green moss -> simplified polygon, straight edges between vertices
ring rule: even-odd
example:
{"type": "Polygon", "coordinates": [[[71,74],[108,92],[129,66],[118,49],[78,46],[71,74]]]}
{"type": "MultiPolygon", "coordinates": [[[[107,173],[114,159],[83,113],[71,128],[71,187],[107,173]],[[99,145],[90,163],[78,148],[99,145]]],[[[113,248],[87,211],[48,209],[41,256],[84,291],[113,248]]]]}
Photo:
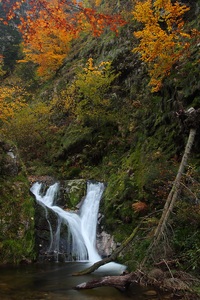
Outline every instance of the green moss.
{"type": "Polygon", "coordinates": [[[180,260],[180,265],[182,265],[182,268],[192,271],[199,275],[200,269],[200,228],[199,230],[200,216],[198,207],[196,204],[192,203],[185,202],[182,194],[182,200],[176,204],[175,210],[176,214],[176,218],[173,218],[172,226],[175,228],[174,236],[172,241],[176,257],[180,260]]]}
{"type": "Polygon", "coordinates": [[[0,264],[8,263],[12,263],[16,264],[24,260],[30,261],[35,258],[34,245],[34,204],[29,194],[29,186],[26,178],[21,175],[8,181],[1,180],[0,184],[1,188],[0,197],[0,247],[0,264]]]}
{"type": "Polygon", "coordinates": [[[68,200],[69,200],[67,204],[69,207],[75,209],[80,202],[86,194],[86,181],[82,179],[76,180],[76,179],[74,180],[69,180],[64,183],[65,188],[67,192],[68,200]]]}

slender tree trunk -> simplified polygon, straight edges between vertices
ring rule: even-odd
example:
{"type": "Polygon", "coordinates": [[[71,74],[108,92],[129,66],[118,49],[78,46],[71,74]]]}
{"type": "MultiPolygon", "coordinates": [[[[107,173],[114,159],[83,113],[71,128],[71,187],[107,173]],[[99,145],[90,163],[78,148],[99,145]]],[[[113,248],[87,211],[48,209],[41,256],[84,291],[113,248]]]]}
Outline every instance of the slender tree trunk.
{"type": "Polygon", "coordinates": [[[167,198],[163,211],[162,215],[160,219],[157,227],[154,234],[153,240],[148,249],[145,257],[142,263],[142,267],[143,266],[148,258],[149,253],[152,252],[152,248],[158,244],[163,234],[171,212],[172,212],[173,208],[179,192],[181,183],[181,178],[184,171],[184,169],[187,163],[188,157],[190,153],[194,140],[196,133],[196,129],[191,128],[190,131],[187,143],[185,149],[183,157],[179,167],[177,175],[175,179],[171,190],[167,198]]]}
{"type": "Polygon", "coordinates": [[[180,189],[181,179],[185,167],[187,163],[188,157],[190,153],[194,140],[196,134],[196,130],[195,129],[191,129],[189,135],[184,154],[178,170],[178,172],[172,187],[171,191],[167,200],[160,220],[155,232],[154,237],[154,242],[156,245],[159,241],[163,233],[170,214],[172,211],[176,200],[180,189]]]}

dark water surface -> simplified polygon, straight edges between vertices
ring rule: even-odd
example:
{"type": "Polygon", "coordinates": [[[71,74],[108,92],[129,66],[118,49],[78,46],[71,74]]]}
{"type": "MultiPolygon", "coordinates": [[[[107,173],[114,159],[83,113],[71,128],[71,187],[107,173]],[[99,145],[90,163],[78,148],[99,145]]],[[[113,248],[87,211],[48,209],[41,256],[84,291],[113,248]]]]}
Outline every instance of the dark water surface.
{"type": "Polygon", "coordinates": [[[104,269],[97,271],[91,275],[81,276],[72,276],[73,273],[85,268],[89,266],[88,263],[77,263],[50,263],[38,264],[15,267],[4,267],[0,268],[0,300],[34,300],[40,300],[125,300],[129,299],[140,300],[147,299],[139,287],[136,287],[134,293],[130,295],[120,292],[114,288],[107,287],[103,287],[90,290],[74,290],[73,288],[80,283],[92,280],[105,275],[117,275],[121,272],[120,265],[112,264],[104,269]]]}

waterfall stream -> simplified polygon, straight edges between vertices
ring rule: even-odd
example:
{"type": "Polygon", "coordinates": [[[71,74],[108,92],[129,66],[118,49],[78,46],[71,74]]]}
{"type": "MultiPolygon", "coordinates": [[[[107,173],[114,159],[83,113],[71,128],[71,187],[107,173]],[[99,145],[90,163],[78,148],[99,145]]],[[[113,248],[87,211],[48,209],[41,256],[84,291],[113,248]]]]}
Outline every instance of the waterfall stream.
{"type": "Polygon", "coordinates": [[[78,213],[66,211],[59,207],[55,205],[56,198],[59,188],[58,182],[50,186],[44,195],[42,193],[42,188],[43,184],[36,182],[31,188],[31,192],[34,194],[37,201],[40,205],[44,207],[46,214],[46,218],[49,225],[50,237],[50,245],[49,250],[55,253],[59,253],[59,247],[60,231],[61,223],[66,224],[68,228],[68,235],[66,239],[68,250],[68,257],[71,256],[72,260],[81,261],[86,261],[95,262],[101,259],[96,249],[96,231],[98,214],[100,201],[104,190],[104,183],[97,183],[87,182],[87,193],[83,203],[78,213]],[[48,208],[55,212],[58,218],[57,223],[57,229],[53,236],[51,225],[48,216],[47,208],[48,208]]]}

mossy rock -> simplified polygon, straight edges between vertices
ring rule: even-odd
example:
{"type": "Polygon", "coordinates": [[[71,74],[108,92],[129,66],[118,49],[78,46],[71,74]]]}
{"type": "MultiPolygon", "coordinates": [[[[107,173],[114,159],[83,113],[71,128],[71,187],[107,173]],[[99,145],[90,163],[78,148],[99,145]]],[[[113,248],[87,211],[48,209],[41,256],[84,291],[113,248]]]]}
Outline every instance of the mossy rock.
{"type": "Polygon", "coordinates": [[[71,180],[63,181],[61,184],[61,198],[64,198],[66,202],[65,204],[67,207],[68,208],[72,209],[76,209],[78,205],[86,194],[86,180],[82,179],[73,179],[75,180],[71,180]]]}
{"type": "Polygon", "coordinates": [[[2,181],[1,179],[0,185],[1,189],[0,198],[0,204],[1,208],[0,215],[1,222],[0,231],[0,264],[7,264],[5,263],[17,264],[23,261],[32,261],[35,257],[35,253],[34,246],[35,248],[34,225],[34,204],[29,194],[29,186],[27,182],[25,184],[25,177],[23,182],[17,180],[19,179],[15,177],[8,181],[2,181]]]}

